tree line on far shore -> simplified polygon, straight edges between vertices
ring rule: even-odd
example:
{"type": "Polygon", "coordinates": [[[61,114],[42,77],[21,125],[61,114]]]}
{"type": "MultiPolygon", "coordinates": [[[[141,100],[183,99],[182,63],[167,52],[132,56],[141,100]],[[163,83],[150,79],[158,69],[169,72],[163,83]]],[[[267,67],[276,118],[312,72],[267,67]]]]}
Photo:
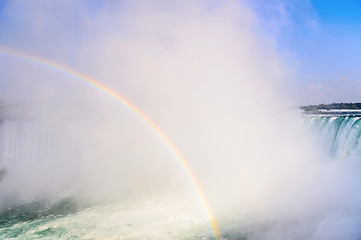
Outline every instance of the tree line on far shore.
{"type": "Polygon", "coordinates": [[[345,109],[356,110],[361,109],[361,103],[332,103],[330,104],[324,104],[312,105],[300,106],[300,110],[301,109],[305,111],[317,111],[322,109],[323,110],[341,109],[345,109]]]}

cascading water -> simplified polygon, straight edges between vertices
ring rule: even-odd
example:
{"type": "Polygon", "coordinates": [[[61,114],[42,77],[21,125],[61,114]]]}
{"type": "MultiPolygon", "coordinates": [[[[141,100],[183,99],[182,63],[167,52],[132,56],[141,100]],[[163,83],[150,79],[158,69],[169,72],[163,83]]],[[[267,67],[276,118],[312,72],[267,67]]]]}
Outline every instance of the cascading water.
{"type": "Polygon", "coordinates": [[[319,116],[315,115],[305,117],[305,125],[313,130],[317,134],[319,143],[325,147],[331,156],[338,159],[357,158],[361,158],[361,117],[352,115],[346,116],[319,116]]]}
{"type": "Polygon", "coordinates": [[[216,235],[204,210],[210,208],[219,227],[220,236],[225,239],[274,240],[302,240],[357,239],[361,237],[361,196],[361,173],[354,161],[343,161],[343,157],[354,158],[358,151],[358,119],[334,117],[326,118],[318,117],[302,119],[324,139],[313,145],[299,120],[282,111],[292,104],[283,93],[293,72],[285,58],[290,55],[281,51],[268,27],[275,25],[264,26],[253,11],[250,1],[192,1],[137,0],[131,1],[5,1],[1,6],[0,29],[0,82],[2,98],[19,103],[21,115],[34,121],[26,121],[21,117],[0,124],[0,167],[7,170],[0,183],[0,239],[205,239],[214,240],[216,235]],[[186,161],[183,165],[173,156],[178,154],[144,116],[148,116],[172,141],[186,161]],[[333,161],[316,150],[323,145],[338,161],[333,161]],[[113,97],[118,93],[140,110],[124,107],[128,103],[113,97]],[[194,188],[202,190],[209,206],[198,199],[194,188]]]}
{"type": "MultiPolygon", "coordinates": [[[[6,120],[0,124],[0,149],[1,169],[5,169],[5,173],[0,184],[0,239],[129,239],[177,239],[202,238],[202,236],[213,236],[207,219],[201,209],[191,201],[181,196],[157,193],[144,195],[140,197],[116,198],[99,201],[93,197],[81,198],[79,192],[69,191],[78,185],[77,178],[81,174],[80,165],[84,148],[80,142],[66,134],[62,128],[54,128],[52,124],[40,121],[26,121],[6,120]],[[44,176],[48,176],[47,181],[43,181],[44,176]],[[67,166],[65,171],[63,165],[67,166]]],[[[126,180],[126,176],[121,179],[126,180]]]]}
{"type": "MultiPolygon", "coordinates": [[[[115,239],[119,238],[126,239],[215,239],[207,219],[191,201],[187,201],[184,196],[156,194],[135,198],[96,202],[78,198],[74,195],[69,195],[58,193],[75,183],[70,181],[79,169],[64,176],[56,175],[56,171],[52,171],[49,167],[64,158],[69,158],[68,154],[74,154],[81,158],[79,143],[74,140],[65,141],[61,136],[65,131],[48,128],[47,124],[37,121],[3,121],[0,127],[0,135],[2,167],[7,168],[7,173],[0,185],[2,204],[0,216],[0,238],[7,239],[115,239]],[[33,186],[26,186],[27,179],[34,183],[33,178],[38,174],[45,175],[44,171],[51,172],[54,180],[58,178],[58,185],[51,182],[51,187],[56,194],[41,195],[42,188],[50,185],[38,182],[39,188],[30,191],[33,195],[27,195],[23,188],[33,186]],[[12,193],[17,187],[22,196],[17,196],[12,193]],[[61,148],[65,153],[54,156],[61,148]],[[23,180],[16,182],[15,176],[23,180]],[[11,203],[4,201],[11,199],[11,203]],[[12,181],[19,184],[10,184],[12,181]]],[[[330,155],[340,161],[349,158],[356,158],[360,156],[360,126],[361,118],[357,116],[303,116],[305,130],[310,130],[314,133],[315,141],[319,141],[320,145],[324,145],[330,155]]],[[[318,231],[311,227],[306,227],[296,220],[260,221],[255,218],[251,221],[238,212],[219,219],[223,239],[271,239],[275,236],[281,236],[285,239],[323,239],[318,231]]]]}
{"type": "Polygon", "coordinates": [[[9,167],[9,165],[18,164],[34,164],[37,162],[44,161],[44,159],[50,159],[49,152],[52,139],[47,136],[37,122],[9,121],[3,121],[0,126],[0,150],[1,162],[0,164],[4,167],[9,167]]]}
{"type": "MultiPolygon", "coordinates": [[[[33,166],[42,165],[50,165],[55,164],[54,168],[56,168],[56,163],[65,159],[69,159],[69,156],[78,156],[80,149],[75,140],[67,136],[65,137],[62,129],[56,129],[52,128],[45,123],[37,121],[27,121],[7,120],[0,123],[0,155],[1,159],[0,166],[7,168],[10,168],[14,165],[20,166],[23,165],[33,166]]],[[[76,166],[75,161],[72,166],[76,166]]]]}

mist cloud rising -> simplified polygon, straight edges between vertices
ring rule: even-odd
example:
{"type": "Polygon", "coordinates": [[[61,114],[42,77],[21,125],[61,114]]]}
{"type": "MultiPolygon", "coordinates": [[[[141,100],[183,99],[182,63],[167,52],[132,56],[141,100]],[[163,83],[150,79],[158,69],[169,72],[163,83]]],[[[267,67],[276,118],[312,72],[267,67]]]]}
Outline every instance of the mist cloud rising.
{"type": "MultiPolygon", "coordinates": [[[[259,23],[247,2],[227,1],[138,1],[109,2],[63,1],[9,1],[3,10],[6,20],[0,25],[3,34],[0,39],[2,45],[57,61],[95,78],[127,98],[153,119],[169,136],[185,156],[201,183],[217,216],[221,219],[235,213],[241,220],[235,225],[249,224],[253,221],[274,224],[250,236],[251,239],[344,239],[357,236],[361,198],[354,195],[359,189],[360,175],[353,163],[331,162],[313,148],[299,126],[299,120],[281,111],[289,104],[280,91],[286,83],[288,69],[269,36],[262,33],[259,23]]],[[[56,139],[48,153],[39,150],[41,156],[30,160],[38,163],[23,167],[8,161],[9,175],[6,191],[14,189],[27,195],[36,195],[45,192],[55,194],[66,185],[83,193],[89,191],[93,194],[141,194],[148,191],[181,191],[188,188],[186,177],[164,144],[135,116],[105,94],[78,81],[56,72],[13,59],[1,58],[2,69],[1,78],[4,98],[26,102],[27,112],[36,112],[38,118],[50,131],[47,138],[56,139]]]]}

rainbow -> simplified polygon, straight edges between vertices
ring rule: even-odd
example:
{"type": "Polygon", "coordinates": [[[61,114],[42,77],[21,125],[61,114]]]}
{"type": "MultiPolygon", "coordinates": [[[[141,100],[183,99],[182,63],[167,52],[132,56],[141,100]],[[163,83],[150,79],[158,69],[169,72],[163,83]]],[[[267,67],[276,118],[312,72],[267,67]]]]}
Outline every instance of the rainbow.
{"type": "Polygon", "coordinates": [[[137,116],[140,120],[151,128],[153,132],[161,138],[174,155],[181,165],[192,184],[208,217],[216,239],[220,239],[220,235],[217,223],[213,214],[203,191],[197,178],[191,169],[187,161],[172,141],[157,125],[153,120],[128,100],[110,88],[96,80],[77,71],[69,67],[50,60],[45,58],[28,54],[12,49],[0,47],[0,56],[8,57],[26,62],[43,67],[47,68],[83,82],[105,93],[114,99],[119,102],[137,116]]]}

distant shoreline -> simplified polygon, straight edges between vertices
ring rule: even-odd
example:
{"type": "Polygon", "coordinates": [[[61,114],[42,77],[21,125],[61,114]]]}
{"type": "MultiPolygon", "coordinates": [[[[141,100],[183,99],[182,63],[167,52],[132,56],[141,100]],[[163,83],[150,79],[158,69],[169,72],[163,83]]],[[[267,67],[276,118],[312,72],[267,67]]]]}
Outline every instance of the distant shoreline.
{"type": "Polygon", "coordinates": [[[317,112],[321,111],[324,112],[337,110],[335,111],[355,111],[360,110],[361,112],[361,103],[332,103],[330,104],[326,104],[310,105],[300,106],[299,108],[307,112],[317,112]]]}
{"type": "Polygon", "coordinates": [[[314,105],[300,106],[299,109],[303,110],[303,113],[308,115],[327,116],[344,116],[361,117],[361,103],[334,103],[330,104],[324,104],[314,105]]]}

